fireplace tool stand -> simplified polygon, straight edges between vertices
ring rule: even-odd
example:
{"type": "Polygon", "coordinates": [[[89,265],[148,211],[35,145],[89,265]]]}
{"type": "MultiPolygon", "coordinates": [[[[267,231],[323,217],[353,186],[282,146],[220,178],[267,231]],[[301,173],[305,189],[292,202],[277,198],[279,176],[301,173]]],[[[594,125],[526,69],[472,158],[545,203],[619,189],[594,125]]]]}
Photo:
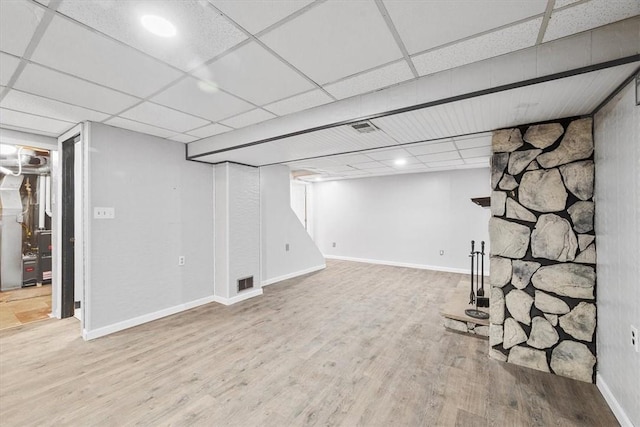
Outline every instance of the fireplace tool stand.
{"type": "Polygon", "coordinates": [[[489,314],[483,311],[478,310],[478,307],[489,307],[489,298],[485,297],[484,290],[484,248],[485,242],[481,241],[481,251],[475,251],[475,241],[471,240],[471,252],[469,256],[471,259],[471,287],[469,304],[475,304],[475,308],[465,310],[465,314],[473,318],[480,319],[489,319],[489,314]]]}

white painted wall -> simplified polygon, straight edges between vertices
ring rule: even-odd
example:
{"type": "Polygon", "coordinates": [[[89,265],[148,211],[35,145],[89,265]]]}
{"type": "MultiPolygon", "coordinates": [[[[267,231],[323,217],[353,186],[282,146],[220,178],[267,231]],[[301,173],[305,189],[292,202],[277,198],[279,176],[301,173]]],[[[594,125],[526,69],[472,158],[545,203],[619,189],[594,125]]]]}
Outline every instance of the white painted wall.
{"type": "Polygon", "coordinates": [[[292,277],[325,268],[325,260],[291,207],[290,180],[288,167],[281,165],[275,165],[260,168],[261,221],[262,225],[262,276],[263,284],[269,284],[292,277]],[[288,243],[289,251],[285,250],[288,243]]]}
{"type": "Polygon", "coordinates": [[[215,166],[216,175],[215,196],[215,215],[216,243],[215,260],[216,270],[215,291],[216,301],[225,304],[231,304],[253,296],[261,295],[260,246],[260,183],[259,172],[257,168],[228,163],[224,163],[215,166]],[[245,290],[238,292],[238,280],[251,276],[255,279],[253,289],[245,290]]]}
{"type": "Polygon", "coordinates": [[[229,220],[229,281],[231,285],[230,294],[231,299],[237,295],[237,280],[245,277],[254,276],[254,289],[261,289],[260,254],[260,181],[258,168],[249,167],[235,164],[228,164],[229,172],[229,220]]]}
{"type": "Polygon", "coordinates": [[[453,271],[468,272],[470,240],[487,242],[486,253],[488,253],[488,222],[491,212],[470,202],[472,197],[485,197],[490,195],[490,181],[488,168],[441,172],[410,174],[324,182],[313,184],[314,228],[314,240],[325,256],[374,261],[393,264],[453,271]],[[439,255],[439,250],[444,250],[444,256],[439,255]]]}
{"type": "Polygon", "coordinates": [[[595,183],[595,224],[597,235],[597,289],[598,319],[597,338],[598,366],[597,383],[622,425],[640,426],[640,354],[635,352],[631,346],[630,325],[640,326],[640,107],[635,105],[635,82],[632,82],[597,114],[594,121],[596,178],[595,183]]]}
{"type": "Polygon", "coordinates": [[[88,192],[91,210],[95,207],[115,207],[115,219],[107,220],[91,219],[87,241],[90,255],[85,312],[85,337],[93,338],[213,300],[213,166],[184,160],[184,145],[155,137],[91,122],[89,129],[89,173],[88,192]],[[186,256],[186,265],[178,266],[178,255],[186,256]]]}
{"type": "Polygon", "coordinates": [[[307,216],[307,212],[306,191],[307,184],[298,181],[290,180],[290,202],[291,208],[305,229],[306,229],[307,216]]]}

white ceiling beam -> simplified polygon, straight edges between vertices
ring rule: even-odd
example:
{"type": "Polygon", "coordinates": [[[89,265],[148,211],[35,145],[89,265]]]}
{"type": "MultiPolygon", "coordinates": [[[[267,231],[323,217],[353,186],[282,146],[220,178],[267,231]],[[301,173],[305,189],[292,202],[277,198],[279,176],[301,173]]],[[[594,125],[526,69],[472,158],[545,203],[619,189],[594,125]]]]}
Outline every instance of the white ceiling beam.
{"type": "Polygon", "coordinates": [[[635,17],[564,38],[486,60],[429,75],[376,92],[357,96],[240,129],[189,143],[186,151],[190,157],[316,128],[336,123],[354,121],[360,118],[474,92],[581,68],[640,54],[640,17],[635,17]]]}

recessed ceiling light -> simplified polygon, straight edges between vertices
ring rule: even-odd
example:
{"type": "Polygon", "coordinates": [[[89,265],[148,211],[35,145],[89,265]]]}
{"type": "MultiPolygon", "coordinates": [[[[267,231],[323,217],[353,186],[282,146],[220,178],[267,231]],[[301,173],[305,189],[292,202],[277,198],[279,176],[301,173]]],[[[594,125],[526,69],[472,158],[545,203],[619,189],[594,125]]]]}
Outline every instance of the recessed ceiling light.
{"type": "Polygon", "coordinates": [[[317,181],[315,182],[322,181],[322,177],[318,176],[317,178],[316,176],[314,180],[317,181]]]}
{"type": "Polygon", "coordinates": [[[394,164],[398,166],[402,166],[407,164],[407,160],[403,158],[399,158],[401,159],[396,159],[394,162],[394,164]]]}
{"type": "Polygon", "coordinates": [[[141,22],[144,28],[155,35],[166,38],[175,36],[177,32],[176,28],[171,22],[164,18],[156,15],[145,15],[141,17],[141,22]]]}
{"type": "Polygon", "coordinates": [[[12,145],[0,144],[0,154],[5,155],[10,155],[16,153],[17,149],[16,147],[12,145]]]}

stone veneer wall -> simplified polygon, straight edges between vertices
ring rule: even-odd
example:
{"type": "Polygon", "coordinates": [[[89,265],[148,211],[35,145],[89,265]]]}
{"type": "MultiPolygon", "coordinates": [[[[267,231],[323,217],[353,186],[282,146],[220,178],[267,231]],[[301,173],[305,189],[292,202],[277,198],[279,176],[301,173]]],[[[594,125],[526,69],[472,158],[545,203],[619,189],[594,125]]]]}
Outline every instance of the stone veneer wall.
{"type": "Polygon", "coordinates": [[[490,357],[535,369],[588,382],[594,382],[596,360],[595,335],[596,321],[595,286],[596,278],[595,267],[596,259],[593,198],[594,176],[592,118],[587,118],[494,131],[491,176],[492,183],[490,233],[491,262],[490,277],[491,286],[490,357]]]}

